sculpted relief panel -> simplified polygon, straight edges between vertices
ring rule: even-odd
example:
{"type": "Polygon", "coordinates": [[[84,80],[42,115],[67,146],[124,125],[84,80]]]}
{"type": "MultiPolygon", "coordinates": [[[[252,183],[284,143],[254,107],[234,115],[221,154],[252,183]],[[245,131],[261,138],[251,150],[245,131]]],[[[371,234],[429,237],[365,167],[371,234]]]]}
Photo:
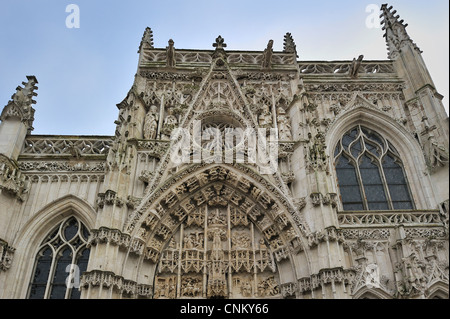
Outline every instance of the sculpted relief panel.
{"type": "Polygon", "coordinates": [[[173,236],[161,254],[154,283],[154,298],[233,298],[280,297],[281,292],[275,260],[271,250],[266,243],[265,237],[240,209],[224,203],[211,202],[212,205],[204,205],[195,209],[181,225],[179,229],[173,236]]]}

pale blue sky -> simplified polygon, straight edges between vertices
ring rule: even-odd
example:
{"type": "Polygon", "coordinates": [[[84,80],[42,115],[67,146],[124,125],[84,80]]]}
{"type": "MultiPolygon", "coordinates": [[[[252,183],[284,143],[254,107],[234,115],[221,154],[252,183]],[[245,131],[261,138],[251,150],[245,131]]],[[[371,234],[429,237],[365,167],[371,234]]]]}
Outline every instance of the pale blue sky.
{"type": "MultiPolygon", "coordinates": [[[[88,135],[113,135],[118,111],[115,105],[123,100],[131,86],[136,72],[138,57],[137,50],[145,27],[150,26],[154,33],[155,47],[165,48],[170,37],[175,41],[175,48],[192,49],[212,49],[212,43],[219,34],[225,38],[228,50],[264,50],[269,39],[274,39],[274,50],[282,50],[283,37],[286,32],[291,32],[296,43],[300,60],[350,60],[362,54],[369,60],[387,59],[387,51],[381,28],[367,28],[365,22],[368,14],[365,10],[368,4],[382,4],[370,0],[318,1],[215,0],[155,1],[132,0],[124,1],[85,0],[0,0],[0,107],[5,106],[17,86],[26,80],[26,75],[35,75],[39,82],[33,134],[88,135]],[[70,29],[66,27],[66,6],[73,3],[80,7],[80,29],[70,29]]],[[[389,2],[409,25],[407,31],[423,52],[423,56],[439,92],[445,96],[444,104],[448,113],[449,85],[449,6],[446,0],[398,0],[389,2]]]]}

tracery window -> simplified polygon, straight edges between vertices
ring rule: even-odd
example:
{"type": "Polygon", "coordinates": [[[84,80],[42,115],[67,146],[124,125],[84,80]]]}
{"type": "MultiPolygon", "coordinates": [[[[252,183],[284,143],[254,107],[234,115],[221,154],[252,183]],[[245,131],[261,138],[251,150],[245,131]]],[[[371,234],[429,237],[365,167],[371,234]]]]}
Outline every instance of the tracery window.
{"type": "Polygon", "coordinates": [[[87,268],[90,250],[86,246],[89,233],[86,227],[79,220],[74,217],[69,217],[52,230],[43,241],[35,258],[35,262],[28,295],[29,299],[80,299],[80,292],[78,286],[80,276],[87,268]]]}
{"type": "Polygon", "coordinates": [[[335,149],[334,156],[339,189],[344,210],[388,210],[415,209],[412,199],[401,159],[397,151],[390,142],[374,131],[359,125],[343,135],[335,149]]]}

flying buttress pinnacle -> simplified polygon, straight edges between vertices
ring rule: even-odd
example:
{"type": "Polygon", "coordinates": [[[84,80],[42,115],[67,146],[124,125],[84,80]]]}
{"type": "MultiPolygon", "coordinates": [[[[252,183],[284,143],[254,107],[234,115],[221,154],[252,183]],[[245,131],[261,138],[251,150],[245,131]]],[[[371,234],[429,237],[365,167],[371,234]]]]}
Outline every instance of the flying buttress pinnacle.
{"type": "Polygon", "coordinates": [[[395,59],[398,55],[402,47],[403,47],[408,43],[412,45],[414,49],[421,52],[415,43],[411,39],[406,31],[407,24],[405,24],[403,19],[399,20],[400,16],[398,15],[394,15],[398,12],[396,10],[390,11],[394,8],[384,3],[381,7],[381,13],[380,18],[382,18],[381,24],[382,28],[385,32],[384,37],[385,37],[388,49],[388,57],[391,59],[395,59]]]}

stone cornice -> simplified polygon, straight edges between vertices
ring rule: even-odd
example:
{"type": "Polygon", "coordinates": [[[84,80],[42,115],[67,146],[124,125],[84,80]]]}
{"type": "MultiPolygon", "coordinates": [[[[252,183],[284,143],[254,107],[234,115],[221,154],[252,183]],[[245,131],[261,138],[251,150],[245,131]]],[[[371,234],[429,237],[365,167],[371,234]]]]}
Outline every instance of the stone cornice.
{"type": "Polygon", "coordinates": [[[119,290],[121,294],[126,295],[132,298],[140,297],[151,298],[153,295],[153,286],[145,284],[140,284],[132,280],[128,280],[121,276],[117,275],[113,272],[97,270],[93,270],[84,273],[81,278],[80,283],[80,290],[87,289],[93,287],[101,286],[105,288],[110,288],[119,290]]]}

